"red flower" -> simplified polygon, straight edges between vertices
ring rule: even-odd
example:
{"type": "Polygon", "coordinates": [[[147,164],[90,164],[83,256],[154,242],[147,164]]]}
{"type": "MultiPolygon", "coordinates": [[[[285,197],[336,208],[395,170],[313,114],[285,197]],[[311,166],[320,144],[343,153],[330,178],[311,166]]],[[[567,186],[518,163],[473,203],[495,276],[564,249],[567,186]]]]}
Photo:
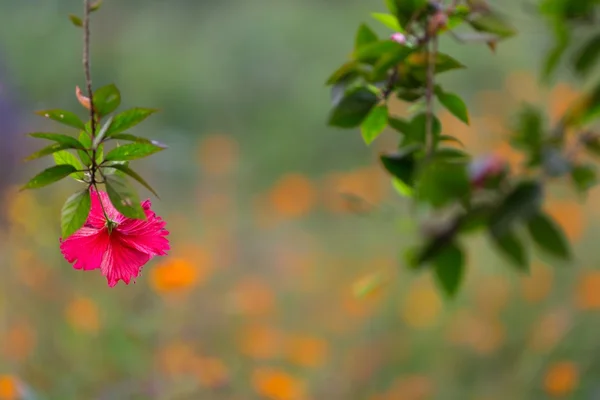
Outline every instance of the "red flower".
{"type": "Polygon", "coordinates": [[[130,219],[119,213],[112,205],[106,193],[90,189],[91,193],[92,205],[88,218],[84,226],[67,239],[61,239],[60,249],[64,257],[75,269],[92,270],[100,268],[110,287],[115,286],[122,279],[127,285],[132,278],[138,277],[142,267],[146,263],[154,256],[166,255],[166,251],[170,249],[169,242],[166,236],[170,233],[164,228],[166,223],[150,209],[151,205],[150,199],[141,203],[147,218],[143,220],[130,219]],[[108,220],[103,211],[104,206],[108,220]]]}

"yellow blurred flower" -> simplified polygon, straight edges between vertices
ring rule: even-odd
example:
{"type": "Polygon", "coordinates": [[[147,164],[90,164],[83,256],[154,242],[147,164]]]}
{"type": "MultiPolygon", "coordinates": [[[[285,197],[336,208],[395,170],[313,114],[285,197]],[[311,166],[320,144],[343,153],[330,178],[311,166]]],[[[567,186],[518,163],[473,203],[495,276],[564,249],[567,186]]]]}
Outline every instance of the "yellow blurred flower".
{"type": "Polygon", "coordinates": [[[566,236],[572,241],[576,241],[580,239],[584,232],[586,224],[586,219],[584,215],[582,206],[573,201],[561,200],[553,200],[548,202],[545,208],[547,213],[554,218],[557,223],[561,226],[564,231],[566,236]]]}
{"type": "Polygon", "coordinates": [[[289,174],[282,177],[275,185],[272,189],[269,195],[269,205],[276,214],[282,217],[293,218],[301,217],[307,215],[312,209],[316,201],[316,195],[315,190],[310,180],[302,174],[289,174]]]}
{"type": "Polygon", "coordinates": [[[98,308],[94,301],[85,297],[80,297],[71,301],[66,308],[65,312],[67,320],[71,326],[78,330],[91,333],[94,333],[98,331],[100,327],[100,320],[98,308]]]}
{"type": "Polygon", "coordinates": [[[265,324],[253,324],[245,327],[239,334],[239,343],[242,353],[250,357],[257,359],[271,359],[280,355],[282,350],[283,341],[284,339],[282,334],[277,329],[265,324]]]}
{"type": "Polygon", "coordinates": [[[232,296],[233,305],[235,310],[244,314],[252,316],[265,316],[273,313],[275,309],[275,297],[272,289],[264,282],[258,278],[248,277],[238,282],[233,291],[232,296]]]}
{"type": "Polygon", "coordinates": [[[529,342],[531,348],[536,351],[543,352],[552,350],[563,338],[571,326],[572,325],[571,316],[567,309],[556,309],[558,310],[553,310],[541,316],[539,320],[535,322],[533,328],[529,342]]]}
{"type": "Polygon", "coordinates": [[[578,284],[575,291],[575,304],[577,308],[585,310],[596,310],[600,309],[600,271],[588,271],[580,275],[578,284]]]}
{"type": "Polygon", "coordinates": [[[546,372],[544,380],[544,388],[547,393],[553,396],[567,396],[575,390],[579,381],[579,372],[577,367],[574,363],[566,361],[559,362],[551,366],[546,372]]]}
{"type": "Polygon", "coordinates": [[[202,386],[210,388],[217,388],[226,385],[229,381],[229,370],[222,360],[212,357],[200,357],[193,362],[193,370],[199,381],[202,386]]]}
{"type": "Polygon", "coordinates": [[[388,400],[422,400],[429,399],[433,396],[434,390],[434,386],[432,380],[428,376],[422,375],[411,375],[397,379],[387,393],[385,399],[388,400]]]}
{"type": "Polygon", "coordinates": [[[475,291],[474,306],[484,315],[488,315],[489,316],[496,315],[505,308],[510,298],[511,290],[511,286],[505,277],[495,275],[497,276],[492,276],[479,278],[475,291]]]}
{"type": "Polygon", "coordinates": [[[322,366],[326,360],[328,349],[328,344],[325,340],[316,337],[295,335],[288,339],[286,345],[286,351],[288,360],[294,364],[299,366],[312,368],[322,366]]]}
{"type": "Polygon", "coordinates": [[[13,376],[9,375],[0,375],[0,400],[16,400],[20,397],[17,379],[13,376]]]}
{"type": "Polygon", "coordinates": [[[35,332],[28,322],[24,321],[21,321],[14,324],[8,328],[3,337],[2,343],[3,347],[3,353],[5,357],[16,362],[22,362],[30,356],[36,344],[36,337],[35,332]]]}
{"type": "Polygon", "coordinates": [[[437,289],[429,278],[419,280],[409,287],[401,307],[401,316],[403,321],[412,328],[419,329],[429,328],[433,326],[438,322],[442,309],[443,305],[437,289]]]}
{"type": "Polygon", "coordinates": [[[331,173],[323,180],[323,200],[326,207],[331,211],[340,213],[353,212],[362,212],[369,211],[374,206],[380,204],[387,194],[391,185],[389,176],[381,169],[379,165],[364,167],[353,171],[340,173],[340,172],[331,173]]]}
{"type": "Polygon", "coordinates": [[[195,285],[202,282],[206,279],[205,269],[201,269],[191,262],[183,258],[168,258],[158,265],[151,269],[151,282],[155,291],[162,294],[167,293],[183,291],[189,289],[195,285]]]}
{"type": "Polygon", "coordinates": [[[164,374],[171,377],[193,372],[194,368],[195,355],[194,346],[190,343],[177,341],[169,343],[158,351],[156,360],[159,370],[164,374]]]}
{"type": "Polygon", "coordinates": [[[253,386],[258,394],[270,400],[301,400],[305,398],[305,392],[304,383],[298,379],[283,371],[269,368],[260,368],[254,371],[252,378],[253,386]]]}
{"type": "Polygon", "coordinates": [[[212,176],[222,176],[232,173],[237,166],[239,155],[239,146],[236,140],[229,135],[223,134],[212,134],[205,137],[200,141],[198,153],[198,162],[205,173],[212,176]]]}
{"type": "Polygon", "coordinates": [[[453,343],[465,346],[469,348],[479,355],[491,355],[500,349],[505,340],[506,332],[503,324],[493,315],[476,314],[467,310],[461,310],[454,318],[449,327],[448,335],[448,339],[453,343]]]}
{"type": "Polygon", "coordinates": [[[534,263],[531,267],[530,275],[528,276],[521,277],[520,281],[521,285],[521,293],[525,301],[532,303],[538,303],[546,298],[549,294],[552,288],[553,282],[553,271],[548,267],[539,263],[534,263]]]}

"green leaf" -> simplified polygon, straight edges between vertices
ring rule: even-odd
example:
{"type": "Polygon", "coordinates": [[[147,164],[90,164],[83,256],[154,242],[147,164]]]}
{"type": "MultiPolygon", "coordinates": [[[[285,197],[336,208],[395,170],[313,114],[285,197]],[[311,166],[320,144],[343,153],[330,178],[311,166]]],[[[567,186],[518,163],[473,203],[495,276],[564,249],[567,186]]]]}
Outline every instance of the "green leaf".
{"type": "Polygon", "coordinates": [[[71,165],[57,165],[46,169],[31,179],[26,185],[21,188],[21,190],[39,188],[43,187],[58,181],[66,177],[72,173],[77,172],[76,168],[71,165]]]}
{"type": "Polygon", "coordinates": [[[394,4],[395,13],[401,26],[405,27],[411,20],[415,19],[419,16],[423,17],[427,14],[425,12],[428,2],[427,0],[394,0],[395,6],[394,4]]]}
{"type": "Polygon", "coordinates": [[[406,59],[413,51],[410,47],[403,45],[398,44],[397,48],[393,49],[386,53],[381,56],[374,65],[370,75],[371,81],[381,81],[387,79],[388,71],[392,68],[396,67],[400,63],[406,59]]]}
{"type": "Polygon", "coordinates": [[[118,114],[114,117],[113,122],[111,126],[106,135],[107,138],[114,134],[123,132],[136,125],[140,123],[148,117],[159,110],[155,109],[137,107],[122,112],[118,114]]]}
{"type": "Polygon", "coordinates": [[[563,55],[567,49],[571,41],[571,34],[569,29],[565,22],[558,18],[555,18],[553,26],[554,34],[556,42],[554,46],[547,54],[543,63],[542,76],[543,80],[547,81],[556,69],[563,55]]]}
{"type": "Polygon", "coordinates": [[[118,175],[107,175],[105,178],[105,184],[109,198],[114,207],[123,215],[128,218],[145,220],[146,218],[145,212],[141,206],[138,194],[132,186],[128,183],[126,179],[118,175]]]}
{"type": "Polygon", "coordinates": [[[499,14],[488,12],[490,13],[481,14],[469,21],[470,24],[475,30],[493,34],[503,38],[507,38],[515,35],[516,33],[515,29],[503,18],[498,15],[499,14]]]}
{"type": "MultiPolygon", "coordinates": [[[[91,151],[92,147],[92,141],[88,132],[82,131],[79,136],[79,140],[83,145],[87,151],[82,150],[78,150],[77,152],[82,162],[86,166],[91,166],[91,160],[89,154],[88,156],[88,151],[92,152],[91,151]]],[[[99,145],[96,151],[96,163],[99,164],[103,161],[103,145],[99,145]]]]}
{"type": "Polygon", "coordinates": [[[462,249],[453,243],[450,243],[441,250],[434,259],[433,263],[435,270],[435,276],[437,281],[441,288],[448,297],[454,297],[456,294],[464,277],[465,267],[465,261],[462,249]]]}
{"type": "Polygon", "coordinates": [[[99,10],[103,2],[102,0],[97,0],[91,4],[90,7],[90,12],[94,12],[99,10]]]}
{"type": "Polygon", "coordinates": [[[69,19],[73,24],[74,26],[78,27],[82,27],[83,25],[81,18],[73,14],[69,14],[69,19]]]}
{"type": "Polygon", "coordinates": [[[388,123],[392,128],[400,133],[405,134],[410,131],[410,127],[411,123],[410,122],[400,118],[390,117],[388,119],[388,123]]]}
{"type": "Polygon", "coordinates": [[[540,212],[532,217],[529,221],[527,225],[530,234],[535,243],[542,249],[548,253],[560,259],[567,260],[571,258],[571,253],[569,244],[562,230],[556,222],[552,218],[545,214],[540,212]]]}
{"type": "MultiPolygon", "coordinates": [[[[413,117],[407,129],[404,133],[404,137],[402,141],[403,146],[414,143],[425,144],[427,135],[427,113],[420,113],[413,117]]],[[[435,141],[438,141],[442,128],[441,123],[437,117],[433,114],[431,124],[431,133],[435,141]]]]}
{"type": "Polygon", "coordinates": [[[355,40],[355,49],[357,50],[366,45],[374,42],[378,41],[378,36],[370,27],[365,24],[361,24],[358,29],[355,40]]]}
{"type": "MultiPolygon", "coordinates": [[[[421,51],[417,52],[413,52],[407,59],[407,64],[413,68],[412,73],[416,78],[424,82],[426,79],[427,71],[427,67],[429,63],[429,53],[426,51],[421,51]]],[[[435,55],[434,66],[435,74],[439,74],[445,72],[457,69],[462,69],[466,67],[454,58],[444,53],[438,52],[435,55]]]]}
{"type": "Polygon", "coordinates": [[[435,157],[439,159],[451,162],[451,161],[466,162],[470,160],[470,154],[462,150],[450,147],[443,147],[435,150],[435,157]]]}
{"type": "Polygon", "coordinates": [[[126,177],[126,174],[121,171],[113,167],[116,165],[121,165],[127,167],[129,166],[129,161],[109,161],[102,166],[101,170],[103,175],[108,175],[115,174],[120,176],[124,178],[126,177]]]}
{"type": "Polygon", "coordinates": [[[156,192],[141,176],[131,169],[126,165],[118,163],[107,163],[106,167],[114,169],[120,171],[129,176],[133,178],[141,184],[151,192],[158,198],[160,198],[156,192]]]}
{"type": "Polygon", "coordinates": [[[387,125],[388,113],[388,109],[387,105],[383,104],[372,109],[365,119],[361,125],[361,130],[364,141],[368,145],[372,143],[383,131],[387,125]]]}
{"type": "Polygon", "coordinates": [[[490,221],[490,228],[493,235],[501,237],[511,231],[516,222],[526,221],[533,215],[539,211],[543,198],[543,192],[541,184],[535,181],[522,181],[506,196],[499,207],[492,215],[490,221]]]}
{"type": "Polygon", "coordinates": [[[61,134],[51,133],[30,133],[29,135],[36,138],[51,140],[63,145],[69,146],[65,148],[78,149],[85,149],[84,145],[74,138],[70,136],[61,134]]]}
{"type": "Polygon", "coordinates": [[[74,179],[83,182],[86,174],[82,171],[84,168],[79,160],[72,154],[66,150],[62,150],[53,154],[53,157],[57,165],[70,165],[74,167],[77,171],[69,175],[74,179]]]}
{"type": "Polygon", "coordinates": [[[117,109],[121,102],[121,95],[118,89],[114,84],[110,84],[102,87],[96,90],[93,95],[94,111],[101,117],[109,114],[117,109]]]}
{"type": "Polygon", "coordinates": [[[571,177],[574,184],[579,192],[585,192],[596,185],[597,181],[597,177],[596,168],[590,164],[584,165],[577,165],[572,169],[571,173],[571,177]]]}
{"type": "Polygon", "coordinates": [[[94,138],[93,145],[92,143],[92,148],[98,148],[99,144],[103,141],[107,133],[111,126],[113,121],[113,117],[109,117],[109,119],[108,119],[94,138]]]}
{"type": "Polygon", "coordinates": [[[539,152],[543,141],[545,128],[543,122],[541,111],[533,106],[525,105],[520,111],[517,120],[516,132],[511,139],[512,144],[516,147],[520,149],[526,150],[530,153],[539,152]]]}
{"type": "Polygon", "coordinates": [[[420,150],[421,146],[414,144],[401,149],[397,153],[389,154],[385,154],[380,156],[381,161],[387,171],[398,180],[411,188],[414,184],[414,176],[417,163],[415,156],[415,153],[420,150]]]}
{"type": "Polygon", "coordinates": [[[590,72],[600,57],[600,34],[596,34],[582,47],[576,55],[574,62],[575,69],[577,73],[581,75],[585,75],[590,72]]]}
{"type": "Polygon", "coordinates": [[[528,255],[524,246],[517,236],[513,232],[508,232],[501,236],[491,235],[494,244],[508,260],[512,263],[520,270],[525,271],[529,271],[529,260],[528,255]]]}
{"type": "Polygon", "coordinates": [[[78,230],[85,224],[91,208],[90,190],[86,189],[71,195],[62,207],[61,218],[62,239],[65,239],[69,237],[78,230]]]}
{"type": "Polygon", "coordinates": [[[466,146],[457,138],[452,136],[446,135],[441,135],[438,140],[440,143],[445,142],[454,142],[458,144],[462,147],[464,148],[466,146]]]}
{"type": "Polygon", "coordinates": [[[367,116],[373,107],[377,104],[378,100],[377,96],[370,90],[365,87],[360,87],[353,90],[349,91],[331,111],[329,117],[328,125],[344,128],[354,128],[359,126],[367,116]]]}
{"type": "Polygon", "coordinates": [[[43,157],[57,152],[63,150],[71,148],[71,146],[64,144],[59,143],[55,143],[53,144],[48,146],[30,155],[26,158],[25,157],[24,161],[29,161],[43,157]]]}
{"type": "Polygon", "coordinates": [[[366,44],[354,51],[354,56],[357,61],[368,62],[374,62],[386,54],[406,47],[394,41],[390,40],[380,40],[382,41],[373,42],[366,44]]]}
{"type": "Polygon", "coordinates": [[[392,185],[395,191],[402,197],[412,197],[413,195],[414,189],[403,181],[399,179],[394,177],[393,179],[392,177],[392,185]]]}
{"type": "Polygon", "coordinates": [[[468,125],[469,121],[468,109],[465,103],[458,95],[446,92],[445,92],[438,86],[435,91],[436,96],[442,105],[451,113],[456,117],[463,122],[468,125]]]}
{"type": "Polygon", "coordinates": [[[412,103],[423,98],[425,94],[422,90],[418,89],[414,90],[408,89],[401,89],[399,90],[398,90],[396,95],[398,99],[402,100],[406,102],[412,103]]]}
{"type": "Polygon", "coordinates": [[[389,28],[395,32],[403,32],[403,30],[399,23],[397,18],[394,15],[385,13],[371,13],[372,17],[380,22],[384,25],[389,28]]]}
{"type": "Polygon", "coordinates": [[[126,133],[121,133],[123,134],[117,134],[111,135],[110,139],[113,140],[118,140],[129,141],[139,143],[144,143],[153,144],[160,147],[166,147],[166,145],[154,140],[149,139],[141,137],[126,133]]]}
{"type": "Polygon", "coordinates": [[[326,82],[327,85],[332,85],[340,82],[358,72],[359,63],[356,61],[349,61],[336,70],[328,79],[326,82]]]}
{"type": "Polygon", "coordinates": [[[429,204],[435,208],[439,208],[462,199],[468,198],[471,190],[471,187],[466,163],[445,160],[437,158],[425,165],[417,176],[415,196],[421,202],[429,204]]]}
{"type": "Polygon", "coordinates": [[[146,157],[153,154],[163,150],[167,147],[159,146],[154,144],[146,143],[132,143],[120,146],[110,151],[105,157],[105,161],[119,161],[132,160],[146,157]]]}
{"type": "Polygon", "coordinates": [[[65,110],[55,109],[47,110],[37,111],[36,114],[53,120],[61,123],[65,125],[73,127],[81,130],[85,130],[85,125],[76,114],[65,110]]]}

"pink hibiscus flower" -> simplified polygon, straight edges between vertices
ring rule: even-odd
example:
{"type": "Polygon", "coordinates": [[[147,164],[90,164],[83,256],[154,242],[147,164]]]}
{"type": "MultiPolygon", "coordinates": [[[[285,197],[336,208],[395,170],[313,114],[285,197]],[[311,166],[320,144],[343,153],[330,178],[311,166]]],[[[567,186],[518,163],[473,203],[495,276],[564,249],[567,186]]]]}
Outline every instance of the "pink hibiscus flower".
{"type": "Polygon", "coordinates": [[[143,220],[130,219],[122,215],[114,208],[109,200],[107,193],[90,189],[92,202],[91,209],[87,220],[83,227],[66,239],[61,239],[60,249],[64,257],[75,269],[92,270],[100,268],[110,287],[115,286],[122,279],[127,285],[133,277],[134,280],[140,273],[142,266],[155,256],[166,255],[166,251],[170,249],[169,242],[166,236],[170,233],[164,228],[166,223],[150,209],[151,205],[150,199],[141,203],[147,218],[143,220]],[[107,221],[102,206],[111,222],[107,221]],[[100,205],[98,194],[103,201],[100,205]],[[111,230],[108,225],[113,225],[111,230]]]}

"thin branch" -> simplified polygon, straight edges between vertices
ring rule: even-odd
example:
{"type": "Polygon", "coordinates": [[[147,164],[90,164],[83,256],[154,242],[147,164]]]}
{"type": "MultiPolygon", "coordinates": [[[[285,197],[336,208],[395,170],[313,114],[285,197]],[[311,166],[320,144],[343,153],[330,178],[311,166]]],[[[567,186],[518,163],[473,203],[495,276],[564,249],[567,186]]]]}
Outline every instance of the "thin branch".
{"type": "Polygon", "coordinates": [[[95,112],[93,100],[92,81],[90,63],[90,17],[91,9],[90,0],[84,0],[83,28],[84,32],[83,59],[83,64],[85,76],[87,93],[90,101],[90,112],[91,136],[94,137],[95,133],[95,112]]]}
{"type": "Polygon", "coordinates": [[[426,100],[427,109],[426,118],[426,152],[427,156],[431,155],[434,148],[433,125],[434,109],[433,111],[435,76],[435,64],[438,48],[438,44],[437,35],[434,34],[429,42],[427,70],[427,77],[426,100]]]}

